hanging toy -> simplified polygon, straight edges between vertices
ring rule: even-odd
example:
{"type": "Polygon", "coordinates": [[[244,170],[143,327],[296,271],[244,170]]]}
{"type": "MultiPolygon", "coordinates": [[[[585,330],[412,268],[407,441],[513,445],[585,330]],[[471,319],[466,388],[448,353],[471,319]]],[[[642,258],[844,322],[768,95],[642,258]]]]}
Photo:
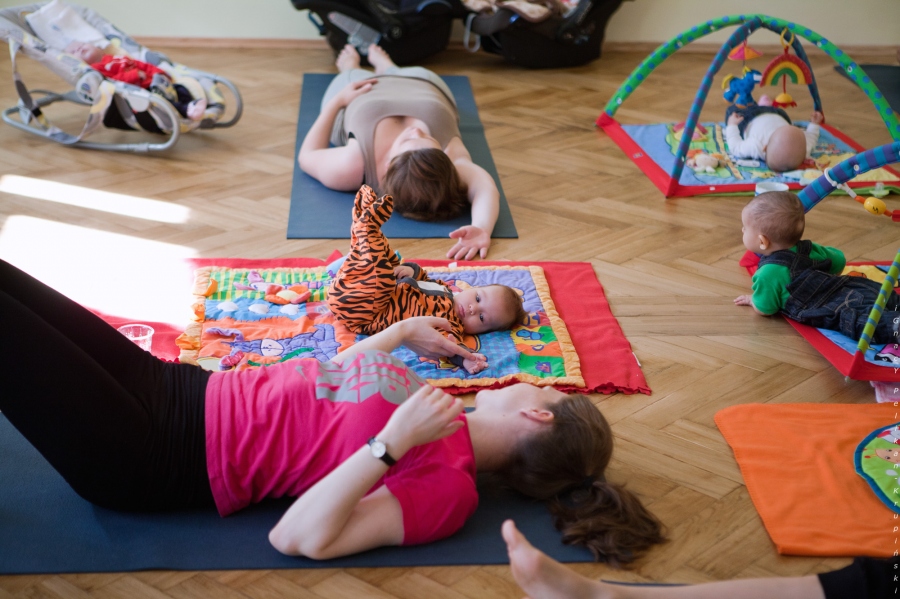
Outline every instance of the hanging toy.
{"type": "Polygon", "coordinates": [[[835,185],[842,190],[858,203],[862,204],[865,210],[874,215],[883,215],[895,222],[900,222],[900,210],[893,210],[888,209],[884,201],[876,197],[865,197],[857,195],[853,189],[845,183],[835,185]]]}
{"type": "Polygon", "coordinates": [[[732,103],[739,108],[743,108],[755,104],[752,94],[752,90],[761,79],[761,75],[759,71],[751,69],[745,66],[743,70],[743,75],[739,78],[729,74],[724,79],[722,83],[722,88],[726,90],[723,95],[726,102],[732,103]]]}
{"type": "Polygon", "coordinates": [[[742,44],[735,47],[729,52],[728,57],[729,60],[737,61],[738,60],[742,61],[742,67],[746,67],[745,61],[753,59],[763,56],[763,54],[748,45],[746,39],[742,43],[742,44]]]}
{"type": "Polygon", "coordinates": [[[790,53],[790,48],[794,41],[794,34],[785,28],[781,34],[781,43],[783,47],[783,54],[774,58],[767,66],[762,75],[761,86],[777,85],[780,78],[783,90],[774,100],[771,106],[778,107],[796,107],[796,103],[786,89],[788,78],[793,84],[803,83],[809,86],[812,82],[812,73],[808,65],[798,57],[790,53]],[[790,34],[790,38],[786,40],[786,34],[790,34]]]}

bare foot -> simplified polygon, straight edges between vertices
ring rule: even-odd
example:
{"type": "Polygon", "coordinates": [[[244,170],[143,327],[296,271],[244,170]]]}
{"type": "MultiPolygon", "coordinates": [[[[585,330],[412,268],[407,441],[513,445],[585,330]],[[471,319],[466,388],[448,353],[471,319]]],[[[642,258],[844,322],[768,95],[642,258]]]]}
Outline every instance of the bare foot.
{"type": "Polygon", "coordinates": [[[360,68],[360,57],[355,47],[349,44],[346,44],[336,58],[336,65],[340,72],[356,69],[360,68]]]}
{"type": "Polygon", "coordinates": [[[502,536],[506,542],[513,576],[518,585],[533,599],[610,599],[614,596],[606,586],[577,574],[533,547],[523,535],[517,530],[513,521],[507,519],[502,526],[502,536]]]}
{"type": "Polygon", "coordinates": [[[380,46],[373,44],[369,46],[367,58],[369,62],[375,70],[375,74],[384,74],[388,68],[397,66],[386,52],[380,46]]]}

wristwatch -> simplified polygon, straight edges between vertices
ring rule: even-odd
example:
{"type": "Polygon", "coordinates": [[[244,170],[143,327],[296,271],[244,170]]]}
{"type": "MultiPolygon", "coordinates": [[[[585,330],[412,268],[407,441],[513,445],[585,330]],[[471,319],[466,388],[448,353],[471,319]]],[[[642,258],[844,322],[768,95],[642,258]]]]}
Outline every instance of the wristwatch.
{"type": "Polygon", "coordinates": [[[372,455],[377,458],[380,459],[389,466],[394,466],[397,462],[394,458],[387,453],[387,449],[384,443],[374,437],[371,437],[368,442],[372,455]]]}

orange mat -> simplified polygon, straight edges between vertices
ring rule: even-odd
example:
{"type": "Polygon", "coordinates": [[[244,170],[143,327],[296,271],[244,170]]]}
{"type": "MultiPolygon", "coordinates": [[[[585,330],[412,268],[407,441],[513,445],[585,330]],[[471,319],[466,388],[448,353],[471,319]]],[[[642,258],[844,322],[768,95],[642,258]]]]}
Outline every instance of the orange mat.
{"type": "Polygon", "coordinates": [[[854,471],[854,453],[859,443],[875,429],[900,421],[900,407],[896,404],[849,405],[844,404],[750,404],[729,407],[715,414],[715,422],[733,450],[752,500],[780,554],[815,556],[860,556],[889,557],[900,547],[899,519],[877,497],[865,481],[854,471]]]}

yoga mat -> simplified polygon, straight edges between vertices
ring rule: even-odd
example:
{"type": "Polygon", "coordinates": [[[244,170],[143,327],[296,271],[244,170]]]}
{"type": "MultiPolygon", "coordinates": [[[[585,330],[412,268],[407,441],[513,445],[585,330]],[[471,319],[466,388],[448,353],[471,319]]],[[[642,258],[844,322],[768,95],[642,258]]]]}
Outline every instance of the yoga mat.
{"type": "Polygon", "coordinates": [[[733,450],[752,501],[779,553],[788,555],[889,557],[897,547],[894,515],[855,471],[854,458],[857,445],[875,429],[898,422],[897,407],[892,404],[853,405],[804,403],[775,405],[753,404],[733,406],[719,411],[715,416],[715,422],[733,450]]]}
{"type": "MultiPolygon", "coordinates": [[[[882,93],[889,104],[894,111],[900,113],[900,66],[892,65],[862,64],[860,66],[882,93]]],[[[835,65],[834,69],[849,80],[850,78],[840,65],[835,65]]]]}
{"type": "Polygon", "coordinates": [[[396,567],[509,563],[500,531],[503,520],[511,517],[534,545],[564,563],[591,561],[591,553],[585,549],[563,545],[544,505],[508,491],[502,491],[479,480],[480,504],[475,514],[454,536],[428,545],[384,548],[349,557],[319,562],[280,554],[268,543],[267,534],[291,503],[288,499],[266,501],[222,519],[214,509],[161,513],[124,513],[99,508],[80,498],[4,417],[0,418],[0,574],[16,574],[129,571],[152,569],[195,570],[343,567],[396,567]]]}
{"type": "MultiPolygon", "coordinates": [[[[288,239],[349,239],[352,206],[355,194],[331,190],[302,171],[295,159],[287,233],[288,239]]],[[[492,234],[492,238],[517,238],[518,236],[484,133],[468,78],[464,76],[442,76],[456,99],[459,111],[461,137],[474,162],[490,173],[494,179],[500,194],[499,216],[492,234]]],[[[471,216],[467,213],[453,220],[438,222],[424,222],[407,219],[395,213],[383,227],[383,231],[388,238],[442,238],[461,226],[471,224],[471,216]]],[[[303,78],[295,153],[296,157],[303,139],[318,115],[322,98],[334,74],[307,74],[303,78]]]]}

